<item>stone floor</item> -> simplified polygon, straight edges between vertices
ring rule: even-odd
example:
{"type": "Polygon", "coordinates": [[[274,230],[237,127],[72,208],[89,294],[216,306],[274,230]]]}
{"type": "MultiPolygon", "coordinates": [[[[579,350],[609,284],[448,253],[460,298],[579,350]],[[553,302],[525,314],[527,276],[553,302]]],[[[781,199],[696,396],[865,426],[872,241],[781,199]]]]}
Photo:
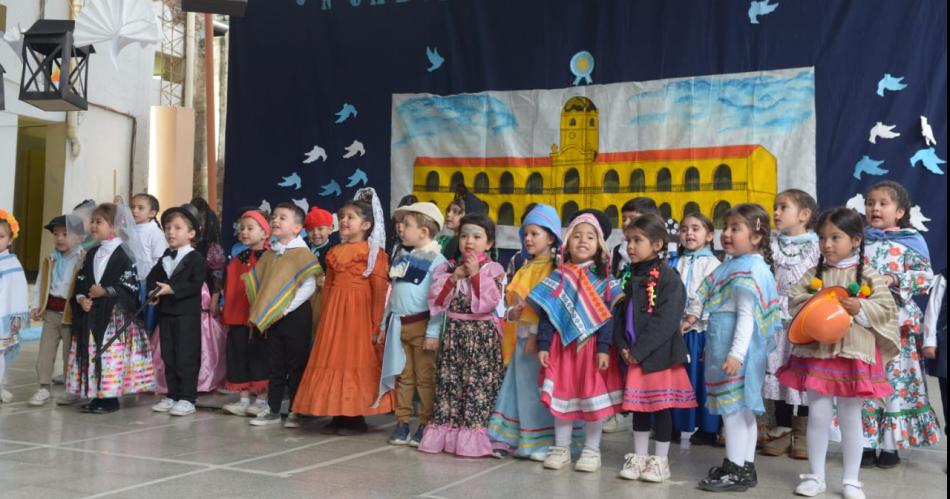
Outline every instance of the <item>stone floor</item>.
{"type": "MultiPolygon", "coordinates": [[[[152,413],[148,407],[158,399],[152,395],[125,399],[121,411],[108,415],[80,414],[75,407],[30,407],[26,401],[34,390],[37,342],[26,342],[21,355],[7,370],[7,388],[16,396],[13,403],[0,405],[0,498],[50,499],[79,497],[154,498],[374,497],[479,498],[631,497],[642,493],[657,498],[713,497],[695,488],[709,467],[721,461],[724,451],[707,447],[671,451],[673,480],[659,485],[625,481],[617,478],[623,454],[630,450],[630,437],[622,432],[605,435],[603,469],[596,473],[577,473],[571,470],[545,471],[537,463],[508,459],[458,459],[445,455],[424,455],[410,448],[388,446],[385,441],[395,421],[389,416],[370,418],[371,432],[357,437],[324,436],[315,431],[323,421],[310,421],[300,430],[250,427],[245,419],[226,415],[212,408],[230,400],[225,396],[211,394],[198,400],[205,407],[192,417],[178,418],[152,413]]],[[[936,449],[904,452],[904,463],[894,470],[863,470],[861,477],[870,498],[946,498],[946,443],[936,449]]],[[[761,484],[741,497],[790,497],[800,473],[807,472],[807,462],[763,457],[756,461],[761,484]]],[[[828,471],[830,488],[827,497],[840,497],[840,455],[832,449],[828,471]]],[[[62,386],[55,386],[54,397],[62,392],[62,386]]]]}

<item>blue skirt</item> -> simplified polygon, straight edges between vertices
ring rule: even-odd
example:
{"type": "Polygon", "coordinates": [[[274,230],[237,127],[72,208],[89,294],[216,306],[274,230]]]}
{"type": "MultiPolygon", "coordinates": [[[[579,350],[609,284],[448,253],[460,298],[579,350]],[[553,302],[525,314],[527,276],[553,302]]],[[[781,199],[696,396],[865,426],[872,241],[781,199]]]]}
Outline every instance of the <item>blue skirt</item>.
{"type": "Polygon", "coordinates": [[[728,415],[747,409],[758,415],[764,414],[765,410],[762,389],[764,382],[767,356],[769,345],[767,339],[754,332],[751,339],[745,360],[736,376],[729,376],[723,371],[722,366],[727,357],[732,344],[736,323],[736,312],[719,312],[710,315],[705,339],[706,343],[704,351],[704,372],[706,388],[706,406],[711,414],[728,415]]]}
{"type": "Polygon", "coordinates": [[[683,337],[689,352],[690,361],[686,366],[687,372],[695,393],[698,407],[693,409],[672,409],[674,432],[693,432],[698,430],[709,433],[718,433],[721,426],[721,417],[711,414],[706,406],[706,392],[704,368],[702,360],[705,346],[705,332],[690,331],[683,337]]]}
{"type": "MultiPolygon", "coordinates": [[[[155,305],[148,304],[144,307],[141,318],[143,321],[145,328],[146,335],[151,336],[157,324],[157,309],[155,305]]],[[[147,296],[146,281],[141,281],[139,289],[139,299],[140,303],[145,303],[147,296]]]]}

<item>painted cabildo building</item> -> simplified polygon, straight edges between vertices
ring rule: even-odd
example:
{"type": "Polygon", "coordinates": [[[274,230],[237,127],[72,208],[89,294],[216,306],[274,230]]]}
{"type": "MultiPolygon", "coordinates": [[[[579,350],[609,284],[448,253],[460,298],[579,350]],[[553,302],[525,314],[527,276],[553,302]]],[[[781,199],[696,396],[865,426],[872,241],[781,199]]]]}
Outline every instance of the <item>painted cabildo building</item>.
{"type": "Polygon", "coordinates": [[[501,225],[517,225],[522,217],[536,203],[543,202],[559,208],[563,221],[580,208],[590,207],[603,210],[618,229],[621,207],[628,200],[638,196],[649,196],[655,200],[665,218],[680,219],[684,214],[699,211],[711,217],[720,226],[723,214],[733,205],[748,202],[771,206],[777,191],[777,159],[761,145],[739,145],[617,152],[599,152],[599,110],[589,98],[578,96],[569,99],[561,110],[559,144],[552,144],[550,155],[538,157],[416,157],[413,168],[413,192],[421,200],[430,200],[444,210],[453,198],[456,186],[461,182],[488,204],[490,215],[501,225]]]}

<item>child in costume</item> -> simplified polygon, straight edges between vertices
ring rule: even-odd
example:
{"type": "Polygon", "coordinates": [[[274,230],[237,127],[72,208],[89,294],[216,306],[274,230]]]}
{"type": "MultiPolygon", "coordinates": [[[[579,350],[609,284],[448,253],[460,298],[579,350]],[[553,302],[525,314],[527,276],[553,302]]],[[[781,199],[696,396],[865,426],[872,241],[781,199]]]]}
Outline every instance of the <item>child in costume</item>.
{"type": "MultiPolygon", "coordinates": [[[[302,209],[291,203],[280,203],[274,208],[271,219],[271,232],[276,241],[257,261],[256,265],[243,276],[250,306],[248,324],[261,332],[267,339],[264,343],[268,369],[268,408],[259,412],[249,423],[255,427],[281,423],[280,409],[286,390],[293,410],[296,399],[301,396],[300,384],[312,335],[312,313],[310,300],[316,288],[316,276],[321,273],[320,265],[301,236],[305,215],[302,209]]],[[[299,428],[299,417],[292,411],[284,423],[285,428],[299,428]]]]}
{"type": "MultiPolygon", "coordinates": [[[[307,233],[307,241],[311,251],[317,259],[323,271],[327,270],[327,255],[332,248],[339,244],[339,239],[333,232],[333,217],[331,213],[312,205],[305,219],[304,226],[307,233]]],[[[313,314],[312,320],[314,327],[318,326],[321,313],[325,275],[322,271],[316,278],[317,287],[311,299],[311,306],[313,314]]]]}
{"type": "Polygon", "coordinates": [[[139,284],[134,262],[122,245],[122,239],[115,237],[116,205],[109,203],[98,205],[92,212],[90,222],[90,233],[97,243],[87,253],[76,277],[73,300],[73,330],[65,391],[79,398],[90,398],[90,402],[79,407],[84,413],[103,414],[119,410],[119,396],[147,392],[154,390],[152,357],[146,332],[135,315],[138,305],[139,284]]]}
{"type": "Polygon", "coordinates": [[[12,394],[3,388],[6,364],[14,360],[19,350],[19,330],[29,325],[29,309],[27,303],[28,287],[23,269],[17,257],[10,252],[10,247],[19,234],[19,223],[12,213],[0,209],[0,403],[10,403],[13,398],[12,394]]]}
{"type": "Polygon", "coordinates": [[[382,399],[391,390],[395,391],[397,424],[389,438],[389,444],[418,446],[432,417],[436,384],[435,369],[436,343],[425,349],[425,339],[439,340],[445,314],[431,314],[428,305],[429,292],[434,279],[434,271],[446,261],[433,238],[439,231],[444,220],[436,204],[421,202],[398,208],[393,216],[400,216],[401,248],[406,249],[397,256],[389,270],[392,287],[378,341],[385,344],[378,399],[382,399]],[[409,424],[414,408],[414,397],[417,393],[420,404],[419,424],[415,432],[411,433],[409,424]]]}
{"type": "MultiPolygon", "coordinates": [[[[787,364],[777,372],[778,380],[793,390],[806,392],[810,408],[807,437],[807,451],[811,473],[801,476],[802,480],[795,490],[796,495],[812,497],[826,492],[825,464],[832,423],[835,413],[841,429],[843,462],[843,492],[846,499],[861,499],[865,497],[858,477],[864,442],[861,411],[865,400],[886,397],[894,391],[885,378],[884,364],[898,354],[900,337],[896,326],[897,308],[881,275],[864,263],[864,225],[860,214],[848,208],[834,208],[822,214],[817,223],[821,253],[816,267],[807,271],[788,292],[789,310],[797,312],[809,306],[808,302],[816,292],[835,286],[845,288],[850,296],[840,298],[841,305],[851,317],[851,323],[846,333],[837,341],[804,343],[798,330],[789,331],[789,338],[797,340],[787,364]]],[[[796,328],[803,319],[799,317],[790,324],[796,328]]],[[[803,334],[821,333],[802,329],[803,334]]]]}
{"type": "Polygon", "coordinates": [[[354,199],[343,206],[338,213],[341,243],[328,252],[321,314],[314,342],[293,410],[301,414],[334,417],[320,430],[326,434],[351,435],[368,431],[365,416],[392,412],[392,394],[388,393],[377,401],[382,362],[382,349],[376,342],[383,316],[388,286],[388,263],[385,251],[384,219],[378,197],[372,187],[358,190],[354,199]]]}
{"type": "MultiPolygon", "coordinates": [[[[164,254],[167,244],[164,232],[156,217],[160,209],[159,201],[155,196],[145,193],[137,193],[131,199],[129,205],[134,222],[134,230],[135,236],[128,241],[131,254],[135,262],[141,287],[139,298],[141,302],[145,302],[147,293],[146,279],[149,273],[164,254]]],[[[156,312],[154,306],[146,306],[144,316],[145,330],[151,334],[156,324],[156,312]]],[[[121,196],[114,201],[118,204],[122,203],[121,196]]]]}
{"type": "Polygon", "coordinates": [[[248,210],[241,215],[238,225],[238,239],[246,248],[230,261],[226,271],[224,308],[222,312],[222,324],[228,326],[227,351],[227,378],[225,388],[239,393],[239,401],[223,405],[224,412],[239,416],[256,416],[268,408],[267,394],[268,378],[268,367],[265,352],[265,339],[259,330],[248,325],[250,306],[243,277],[252,270],[269,245],[268,241],[271,233],[270,224],[262,211],[248,210]],[[254,402],[250,400],[250,393],[257,395],[254,402]]]}
{"type": "MultiPolygon", "coordinates": [[[[699,445],[716,445],[721,425],[721,417],[710,413],[706,405],[706,387],[704,377],[703,353],[706,341],[706,317],[702,317],[694,324],[681,330],[689,356],[687,367],[691,384],[696,395],[697,405],[695,409],[672,409],[674,432],[681,432],[681,438],[688,439],[689,443],[699,445]]],[[[678,271],[686,289],[686,308],[690,308],[698,299],[697,293],[702,282],[720,265],[720,261],[713,253],[711,247],[714,236],[714,224],[709,218],[697,211],[683,217],[679,226],[679,247],[677,253],[670,258],[670,264],[678,271]]],[[[685,316],[685,309],[681,315],[685,316]]]]}
{"type": "Polygon", "coordinates": [[[512,277],[507,289],[507,304],[506,319],[515,329],[517,343],[507,369],[494,411],[489,421],[488,434],[492,442],[495,457],[504,457],[511,452],[517,457],[542,462],[547,456],[548,448],[554,444],[554,417],[541,402],[538,387],[538,376],[541,368],[537,357],[538,347],[537,338],[539,317],[534,308],[526,302],[532,289],[555,269],[555,250],[561,246],[561,225],[559,216],[553,207],[538,203],[525,217],[519,230],[525,262],[512,277]]]}
{"type": "MultiPolygon", "coordinates": [[[[790,289],[797,284],[804,273],[815,266],[819,258],[818,237],[815,232],[818,207],[813,197],[806,192],[796,189],[789,189],[777,194],[774,204],[775,231],[771,242],[775,276],[782,309],[782,320],[786,328],[791,319],[788,310],[788,294],[790,289]]],[[[786,453],[796,459],[807,458],[806,440],[808,409],[804,393],[792,389],[779,383],[775,373],[787,362],[791,349],[785,329],[776,336],[776,348],[768,356],[763,394],[766,400],[774,401],[774,426],[765,421],[760,426],[759,439],[762,443],[761,454],[777,457],[786,453]]]]}
{"type": "Polygon", "coordinates": [[[707,403],[710,413],[723,416],[726,456],[721,466],[713,467],[706,478],[698,484],[701,489],[713,492],[744,491],[758,483],[754,462],[757,440],[756,416],[765,413],[762,391],[767,353],[773,348],[773,336],[781,327],[780,306],[775,281],[771,272],[770,217],[761,206],[754,204],[740,204],[729,210],[724,218],[726,223],[721,236],[722,247],[729,257],[700,287],[697,302],[689,306],[685,327],[693,327],[704,313],[709,314],[704,355],[707,403]]]}
{"type": "Polygon", "coordinates": [[[623,298],[619,282],[609,277],[610,260],[603,234],[611,225],[603,214],[589,210],[576,215],[565,232],[559,268],[531,290],[527,301],[539,314],[538,336],[539,362],[542,368],[539,378],[542,402],[554,417],[555,442],[548,450],[543,466],[548,469],[560,469],[571,463],[570,445],[574,420],[586,421],[586,437],[581,455],[574,467],[576,471],[593,472],[601,467],[600,446],[603,421],[620,410],[622,402],[623,382],[613,350],[613,309],[623,298]]]}
{"type": "Polygon", "coordinates": [[[615,320],[614,345],[627,365],[625,390],[622,410],[633,412],[634,453],[627,454],[620,478],[657,483],[670,479],[668,455],[672,436],[672,408],[689,409],[696,407],[696,398],[684,365],[688,360],[687,348],[680,332],[680,322],[685,305],[685,288],[678,274],[659,254],[666,248],[668,234],[665,223],[658,215],[648,214],[636,218],[624,229],[631,266],[630,280],[625,285],[625,306],[621,307],[622,312],[615,320]],[[651,429],[655,442],[655,454],[648,454],[651,429]]]}
{"type": "Polygon", "coordinates": [[[883,181],[873,185],[866,194],[865,209],[867,221],[865,251],[866,263],[883,275],[899,308],[898,326],[900,330],[901,348],[899,355],[892,359],[885,370],[895,392],[884,400],[883,406],[879,400],[866,400],[864,408],[864,431],[867,440],[861,466],[876,466],[886,469],[895,467],[900,461],[897,449],[935,445],[939,440],[939,424],[928,397],[920,357],[922,313],[913,296],[927,293],[933,280],[929,251],[925,240],[910,224],[911,200],[904,186],[892,181],[883,181]]]}
{"type": "Polygon", "coordinates": [[[924,343],[923,354],[926,360],[928,374],[938,378],[943,408],[944,420],[944,431],[947,432],[946,420],[948,412],[947,363],[947,297],[946,293],[947,279],[947,268],[944,268],[935,278],[932,286],[923,324],[924,343]]]}
{"type": "MultiPolygon", "coordinates": [[[[79,247],[83,236],[82,220],[72,215],[61,215],[52,219],[44,228],[52,234],[54,239],[54,248],[49,257],[43,259],[34,289],[30,314],[33,320],[43,322],[36,368],[40,387],[29,400],[31,406],[43,406],[49,400],[54,367],[59,347],[62,342],[63,373],[65,373],[71,339],[72,310],[68,305],[77,273],[84,255],[79,247]]],[[[64,397],[63,402],[69,402],[64,397]]]]}
{"type": "Polygon", "coordinates": [[[166,397],[151,407],[153,411],[178,416],[194,415],[202,360],[202,291],[208,270],[205,258],[192,247],[199,225],[196,209],[189,205],[167,209],[161,217],[168,246],[164,255],[147,276],[147,287],[152,295],[151,302],[156,305],[158,314],[160,353],[163,369],[161,374],[167,387],[166,397]]]}
{"type": "MultiPolygon", "coordinates": [[[[434,414],[431,423],[426,428],[418,449],[430,453],[446,452],[463,457],[479,457],[492,455],[492,446],[487,434],[487,427],[503,375],[499,320],[495,312],[504,292],[504,268],[489,257],[488,253],[495,240],[495,224],[484,214],[467,214],[461,221],[459,233],[459,249],[462,260],[450,260],[436,268],[429,296],[430,314],[445,314],[446,318],[439,360],[434,414]]],[[[425,347],[437,349],[439,339],[427,338],[425,347]]]]}

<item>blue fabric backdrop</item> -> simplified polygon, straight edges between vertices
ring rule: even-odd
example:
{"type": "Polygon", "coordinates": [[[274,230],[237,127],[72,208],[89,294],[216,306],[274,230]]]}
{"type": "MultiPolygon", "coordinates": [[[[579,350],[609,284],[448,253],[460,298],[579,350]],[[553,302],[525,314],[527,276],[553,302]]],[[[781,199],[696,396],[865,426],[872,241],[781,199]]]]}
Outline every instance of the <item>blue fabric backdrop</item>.
{"type": "Polygon", "coordinates": [[[422,92],[445,94],[483,91],[566,87],[574,80],[567,63],[578,50],[589,50],[595,58],[594,83],[608,83],[810,66],[816,67],[818,201],[823,207],[842,204],[880,179],[893,179],[905,185],[931,221],[926,234],[937,270],[946,265],[946,178],[910,165],[909,158],[923,146],[918,116],[926,115],[934,129],[937,156],[946,160],[947,120],[947,2],[938,0],[900,1],[781,0],[776,11],[759,17],[759,25],[749,23],[749,1],[619,0],[415,0],[403,1],[333,0],[251,0],[244,18],[231,18],[224,217],[227,228],[241,207],[302,197],[335,211],[356,189],[344,189],[342,196],[318,197],[319,186],[340,175],[341,152],[357,137],[368,151],[359,164],[389,207],[391,94],[422,92]],[[853,179],[853,166],[865,154],[884,162],[889,174],[853,179]],[[876,121],[897,125],[900,137],[870,145],[867,134],[876,121]],[[906,89],[879,97],[875,92],[884,73],[905,77],[906,89]],[[303,166],[304,153],[318,143],[327,150],[328,161],[303,166]],[[426,46],[437,47],[446,60],[442,69],[427,72],[426,46]],[[278,181],[297,170],[304,185],[300,191],[277,186],[278,181]],[[358,114],[340,124],[334,123],[344,103],[355,105],[358,114]]]}

